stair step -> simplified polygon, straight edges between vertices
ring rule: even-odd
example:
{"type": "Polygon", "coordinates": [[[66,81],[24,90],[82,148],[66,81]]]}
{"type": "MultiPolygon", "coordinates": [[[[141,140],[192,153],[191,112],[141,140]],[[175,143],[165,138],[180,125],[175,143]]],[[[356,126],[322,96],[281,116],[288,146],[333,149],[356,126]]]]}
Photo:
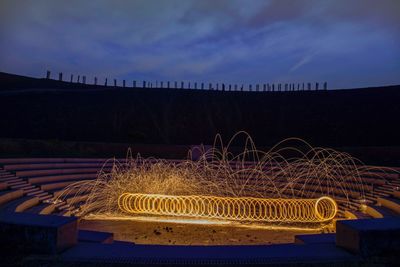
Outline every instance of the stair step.
{"type": "Polygon", "coordinates": [[[400,199],[399,199],[388,197],[384,198],[378,198],[378,203],[383,207],[387,208],[396,213],[400,215],[400,199]]]}
{"type": "Polygon", "coordinates": [[[19,189],[17,188],[22,189],[27,189],[35,187],[27,183],[23,183],[25,184],[14,185],[10,187],[13,189],[19,189]]]}
{"type": "Polygon", "coordinates": [[[57,206],[57,209],[60,210],[65,210],[70,208],[70,205],[69,204],[65,204],[63,205],[57,206]]]}
{"type": "Polygon", "coordinates": [[[27,189],[23,189],[23,190],[25,194],[32,193],[36,192],[41,191],[40,189],[34,186],[31,187],[33,188],[27,189]]]}
{"type": "Polygon", "coordinates": [[[10,186],[12,186],[26,184],[26,182],[22,180],[19,181],[9,182],[6,183],[10,186]]]}
{"type": "Polygon", "coordinates": [[[42,192],[44,193],[39,193],[35,195],[39,197],[50,195],[46,192],[42,192]]]}
{"type": "Polygon", "coordinates": [[[394,217],[396,216],[395,212],[385,207],[381,206],[367,206],[366,211],[367,214],[375,218],[379,218],[394,217]]]}
{"type": "Polygon", "coordinates": [[[19,181],[20,179],[16,177],[12,176],[11,177],[3,178],[0,179],[0,181],[5,182],[7,182],[12,181],[10,182],[15,181],[19,181]]]}
{"type": "Polygon", "coordinates": [[[37,191],[31,192],[27,194],[28,196],[33,195],[37,196],[38,194],[43,193],[45,192],[41,190],[37,191]]]}
{"type": "Polygon", "coordinates": [[[0,179],[3,179],[11,177],[16,177],[12,174],[2,174],[1,176],[0,174],[0,179]]]}
{"type": "Polygon", "coordinates": [[[43,196],[38,198],[42,201],[44,201],[50,199],[52,199],[52,196],[50,195],[46,195],[48,196],[43,196]]]}
{"type": "Polygon", "coordinates": [[[55,206],[51,204],[42,203],[29,209],[24,211],[24,212],[37,214],[41,214],[46,215],[50,214],[55,210],[55,206]]]}

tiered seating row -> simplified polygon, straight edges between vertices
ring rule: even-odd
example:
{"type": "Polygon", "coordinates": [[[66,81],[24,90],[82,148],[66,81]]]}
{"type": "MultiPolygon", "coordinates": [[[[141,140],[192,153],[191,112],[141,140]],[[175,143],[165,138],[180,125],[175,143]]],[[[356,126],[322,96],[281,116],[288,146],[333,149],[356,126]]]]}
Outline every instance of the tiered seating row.
{"type": "MultiPolygon", "coordinates": [[[[89,159],[75,158],[27,158],[25,159],[0,159],[0,201],[0,210],[46,214],[66,214],[70,203],[74,197],[74,201],[82,201],[86,196],[74,196],[78,191],[70,193],[70,197],[66,203],[50,204],[47,200],[58,197],[65,187],[75,182],[85,180],[89,181],[95,179],[100,171],[110,172],[114,160],[94,158],[89,159]]],[[[334,188],[332,192],[342,210],[343,215],[350,218],[394,216],[400,212],[397,208],[396,189],[400,184],[398,173],[390,172],[377,172],[363,178],[365,197],[361,211],[344,211],[347,200],[340,188],[334,188]]],[[[364,194],[358,188],[358,184],[348,181],[341,184],[346,190],[351,201],[350,205],[355,210],[360,206],[360,199],[364,194]]],[[[308,192],[323,193],[328,184],[326,181],[309,183],[305,185],[304,180],[297,180],[293,187],[298,190],[304,190],[308,192]]],[[[274,166],[266,166],[264,172],[274,172],[274,166]]],[[[240,179],[247,179],[246,173],[242,173],[240,179]]],[[[245,166],[250,167],[252,163],[245,162],[245,166]]],[[[126,159],[117,159],[118,162],[124,162],[126,159]]],[[[231,163],[232,167],[237,167],[236,163],[231,163]]],[[[286,178],[282,176],[282,182],[286,182],[286,178]]],[[[179,159],[170,162],[180,163],[179,159]]],[[[250,179],[249,183],[255,182],[250,179]]]]}

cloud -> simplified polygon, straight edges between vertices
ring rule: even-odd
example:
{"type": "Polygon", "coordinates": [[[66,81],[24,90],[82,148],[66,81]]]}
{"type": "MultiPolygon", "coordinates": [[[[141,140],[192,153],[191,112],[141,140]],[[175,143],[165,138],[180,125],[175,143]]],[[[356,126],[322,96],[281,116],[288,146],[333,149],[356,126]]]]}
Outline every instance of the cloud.
{"type": "MultiPolygon", "coordinates": [[[[365,71],[368,78],[373,70],[380,83],[385,75],[389,81],[400,81],[394,77],[400,70],[400,49],[396,44],[400,42],[400,32],[399,1],[355,0],[351,1],[337,0],[318,1],[314,0],[293,1],[285,0],[213,0],[125,1],[31,0],[19,1],[5,0],[0,2],[0,70],[36,76],[42,76],[46,68],[67,72],[81,72],[87,75],[108,76],[127,79],[141,77],[148,79],[168,79],[214,81],[222,80],[249,83],[264,81],[294,81],[300,79],[328,79],[330,75],[335,75],[337,84],[342,80],[348,82],[348,87],[365,84],[362,80],[350,78],[352,70],[340,63],[347,58],[352,60],[353,68],[365,71]],[[372,70],[365,65],[364,59],[380,63],[372,70]]],[[[375,83],[369,79],[367,83],[375,83]]]]}

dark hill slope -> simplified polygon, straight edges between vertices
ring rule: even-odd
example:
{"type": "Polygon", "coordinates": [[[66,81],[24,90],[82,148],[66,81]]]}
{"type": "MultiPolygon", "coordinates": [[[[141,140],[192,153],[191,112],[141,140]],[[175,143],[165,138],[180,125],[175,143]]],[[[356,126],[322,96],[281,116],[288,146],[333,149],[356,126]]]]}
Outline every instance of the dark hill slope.
{"type": "Polygon", "coordinates": [[[381,87],[349,90],[288,92],[227,92],[202,90],[118,88],[77,84],[24,77],[0,73],[0,138],[20,138],[142,143],[186,144],[211,143],[216,133],[220,133],[227,139],[240,129],[249,132],[258,145],[270,145],[285,138],[294,136],[302,138],[315,145],[330,146],[389,146],[400,145],[400,86],[381,87]]]}

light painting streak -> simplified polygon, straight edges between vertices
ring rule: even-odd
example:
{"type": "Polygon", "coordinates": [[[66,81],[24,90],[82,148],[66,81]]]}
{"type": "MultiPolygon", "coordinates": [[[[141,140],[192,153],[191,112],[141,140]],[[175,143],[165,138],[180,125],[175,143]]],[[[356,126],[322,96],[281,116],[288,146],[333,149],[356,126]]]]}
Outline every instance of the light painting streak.
{"type": "Polygon", "coordinates": [[[118,200],[118,205],[121,210],[128,213],[168,216],[176,216],[238,221],[251,222],[298,223],[316,223],[329,222],[336,216],[337,210],[337,204],[332,198],[326,197],[322,197],[318,199],[268,199],[248,197],[223,197],[192,195],[193,196],[175,196],[155,194],[139,194],[123,193],[118,200]]]}

